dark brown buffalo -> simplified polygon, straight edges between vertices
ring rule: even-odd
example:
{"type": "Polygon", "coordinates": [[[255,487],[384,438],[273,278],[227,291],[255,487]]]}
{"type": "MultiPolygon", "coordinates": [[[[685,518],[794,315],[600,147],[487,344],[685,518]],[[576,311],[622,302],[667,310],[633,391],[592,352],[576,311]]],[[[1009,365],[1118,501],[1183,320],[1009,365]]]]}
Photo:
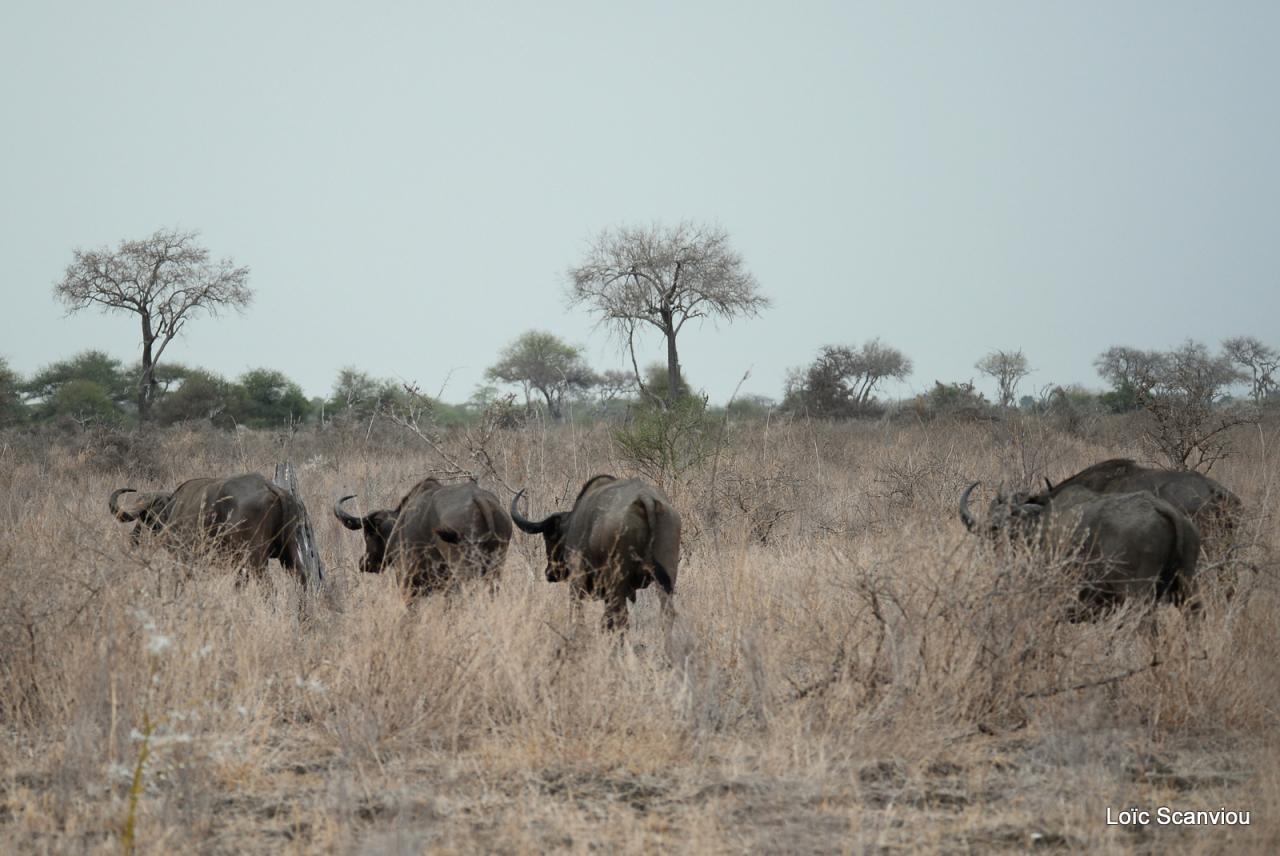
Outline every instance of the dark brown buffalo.
{"type": "Polygon", "coordinates": [[[1193,598],[1200,545],[1199,531],[1184,512],[1151,493],[1098,494],[1078,485],[1060,490],[1054,495],[999,494],[992,502],[985,525],[980,525],[968,509],[968,499],[977,482],[966,488],[960,499],[960,519],[971,532],[985,531],[991,537],[1017,537],[1046,548],[1072,550],[1084,577],[1079,596],[1088,617],[1127,600],[1154,602],[1165,600],[1179,604],[1193,598]]]}
{"type": "Polygon", "coordinates": [[[592,596],[605,602],[604,627],[624,629],[628,620],[627,601],[635,602],[636,592],[657,581],[665,623],[669,626],[674,614],[672,600],[678,571],[681,518],[662,491],[638,479],[619,480],[609,475],[600,475],[586,481],[571,510],[554,513],[537,523],[520,516],[517,505],[523,490],[512,499],[511,517],[523,532],[543,535],[547,554],[546,578],[552,582],[568,581],[576,597],[592,596]]]}
{"type": "Polygon", "coordinates": [[[1046,478],[1046,491],[1041,497],[1052,498],[1069,489],[1082,487],[1098,494],[1113,494],[1139,492],[1152,493],[1185,513],[1205,536],[1229,534],[1239,517],[1242,504],[1237,496],[1212,478],[1194,471],[1175,471],[1143,467],[1130,459],[1111,459],[1089,467],[1055,485],[1046,478]]]}
{"type": "Polygon", "coordinates": [[[427,478],[415,485],[393,510],[378,510],[361,517],[345,511],[341,505],[355,495],[343,496],[334,504],[334,514],[348,529],[363,531],[366,549],[359,566],[363,572],[379,573],[387,567],[396,566],[403,571],[406,585],[416,594],[427,594],[447,585],[469,570],[480,576],[495,574],[504,561],[513,530],[511,521],[494,494],[473,484],[444,485],[434,478],[427,478]]]}
{"type": "Polygon", "coordinates": [[[187,557],[203,550],[240,563],[260,577],[265,573],[268,560],[274,558],[311,588],[321,583],[323,571],[318,568],[314,579],[309,579],[305,530],[306,510],[293,495],[255,472],[224,479],[198,478],[185,481],[173,491],[140,493],[128,487],[113,491],[109,499],[109,511],[121,522],[136,522],[132,537],[136,543],[146,529],[160,536],[164,543],[187,557]],[[126,494],[132,494],[123,506],[120,501],[126,494]]]}

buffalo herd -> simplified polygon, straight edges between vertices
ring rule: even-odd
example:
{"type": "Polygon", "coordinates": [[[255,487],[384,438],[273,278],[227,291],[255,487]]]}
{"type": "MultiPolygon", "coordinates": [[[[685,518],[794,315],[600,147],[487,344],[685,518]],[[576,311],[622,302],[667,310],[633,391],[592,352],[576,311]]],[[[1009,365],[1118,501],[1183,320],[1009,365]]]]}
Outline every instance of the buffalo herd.
{"type": "MultiPolygon", "coordinates": [[[[623,631],[637,593],[655,582],[665,626],[670,629],[680,553],[681,517],[664,492],[640,479],[598,475],[585,482],[571,508],[534,521],[523,516],[518,507],[525,490],[516,492],[508,513],[493,493],[472,483],[446,485],[431,477],[416,483],[394,507],[357,516],[343,507],[354,495],[340,497],[332,508],[339,523],[365,537],[359,569],[373,574],[395,567],[409,593],[426,596],[470,576],[496,582],[515,528],[545,540],[547,581],[568,583],[574,602],[590,597],[604,602],[604,628],[623,631]]],[[[1196,572],[1203,540],[1229,537],[1239,518],[1242,503],[1231,491],[1201,473],[1143,468],[1127,458],[1101,462],[1039,492],[996,492],[981,523],[968,506],[976,481],[960,496],[959,517],[970,532],[1064,552],[1080,573],[1079,603],[1086,617],[1125,602],[1195,604],[1196,572]]],[[[293,493],[255,473],[224,479],[200,478],[187,481],[171,492],[140,493],[128,487],[111,492],[108,505],[116,520],[135,523],[133,541],[148,529],[183,556],[203,547],[261,576],[272,557],[312,589],[323,579],[317,560],[308,565],[306,510],[293,493]]]]}
{"type": "Polygon", "coordinates": [[[1111,459],[1088,468],[1055,485],[1046,479],[1045,490],[1036,493],[999,491],[988,507],[986,524],[980,524],[969,509],[968,500],[978,483],[970,484],[960,496],[959,515],[966,528],[995,538],[1014,537],[1039,546],[1053,546],[1066,551],[1081,573],[1080,603],[1086,614],[1095,614],[1127,600],[1152,604],[1162,600],[1197,607],[1195,578],[1203,534],[1215,538],[1229,537],[1238,520],[1242,504],[1237,496],[1213,479],[1196,472],[1143,468],[1130,459],[1111,459]]]}
{"type": "MultiPolygon", "coordinates": [[[[524,532],[543,534],[548,556],[547,581],[568,581],[576,601],[590,596],[605,603],[604,626],[623,630],[628,620],[627,601],[634,602],[637,591],[657,582],[664,620],[669,628],[674,612],[671,602],[678,570],[681,517],[663,491],[639,480],[597,475],[586,482],[571,510],[554,513],[536,524],[520,515],[515,505],[524,491],[516,493],[509,516],[493,493],[472,483],[446,485],[431,477],[416,483],[393,509],[381,509],[359,517],[343,508],[355,495],[341,496],[332,508],[341,525],[363,534],[365,544],[359,568],[370,574],[396,567],[409,594],[427,595],[447,588],[469,576],[495,580],[505,559],[513,532],[512,518],[524,532]]],[[[132,538],[136,544],[144,530],[151,530],[167,545],[188,558],[200,550],[262,574],[272,557],[314,589],[323,574],[306,575],[306,510],[293,494],[255,472],[225,479],[200,478],[187,481],[172,492],[140,493],[130,487],[112,491],[108,504],[112,515],[122,522],[135,522],[132,538]]]]}

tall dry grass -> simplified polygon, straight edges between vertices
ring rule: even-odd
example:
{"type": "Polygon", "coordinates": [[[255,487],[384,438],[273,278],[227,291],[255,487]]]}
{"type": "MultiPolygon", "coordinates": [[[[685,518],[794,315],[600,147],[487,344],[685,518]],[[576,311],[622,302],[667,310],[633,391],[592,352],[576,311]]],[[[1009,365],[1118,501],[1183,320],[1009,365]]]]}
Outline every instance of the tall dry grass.
{"type": "MultiPolygon", "coordinates": [[[[1074,594],[1061,560],[982,544],[956,521],[956,498],[969,481],[1028,483],[1136,450],[1122,419],[1096,424],[1082,439],[1035,419],[999,424],[733,424],[712,481],[709,467],[667,488],[686,519],[675,631],[666,638],[652,594],[641,595],[624,642],[600,633],[598,604],[575,620],[564,587],[544,583],[541,539],[516,536],[496,595],[483,586],[407,604],[390,577],[356,572],[362,538],[339,527],[328,510],[336,495],[358,492],[365,507],[390,507],[416,479],[477,460],[464,435],[445,439],[448,458],[392,426],[353,426],[297,436],[184,430],[141,436],[11,437],[0,445],[0,848],[9,851],[120,851],[129,825],[134,852],[207,851],[698,851],[1022,850],[1037,846],[1125,851],[1170,846],[1204,852],[1275,847],[1280,793],[1274,753],[1280,684],[1273,498],[1279,472],[1275,425],[1238,435],[1236,456],[1214,470],[1249,506],[1241,555],[1254,565],[1236,580],[1234,597],[1209,573],[1201,625],[1162,608],[1158,664],[1132,613],[1085,625],[1061,620],[1074,594]],[[293,459],[330,577],[324,598],[300,610],[296,585],[275,565],[267,583],[236,589],[233,568],[185,565],[154,546],[135,548],[104,506],[113,487],[170,488],[187,476],[271,470],[283,456],[293,459]],[[1106,807],[1247,808],[1254,825],[1228,829],[1106,827],[1106,807]]],[[[531,426],[485,436],[489,488],[528,487],[534,515],[565,507],[589,475],[627,471],[605,428],[531,426]]]]}

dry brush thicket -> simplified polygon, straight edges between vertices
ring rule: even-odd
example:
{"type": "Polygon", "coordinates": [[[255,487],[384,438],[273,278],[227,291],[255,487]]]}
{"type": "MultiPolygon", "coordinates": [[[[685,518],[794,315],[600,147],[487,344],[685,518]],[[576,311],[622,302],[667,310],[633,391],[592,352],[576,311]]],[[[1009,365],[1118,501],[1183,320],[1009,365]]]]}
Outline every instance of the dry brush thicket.
{"type": "Polygon", "coordinates": [[[388,507],[418,478],[482,459],[494,492],[528,486],[531,516],[566,507],[584,479],[600,471],[627,472],[606,426],[529,427],[486,434],[482,454],[454,435],[436,449],[392,425],[287,435],[181,430],[130,437],[11,435],[0,442],[0,851],[343,851],[829,851],[1095,849],[1273,850],[1280,842],[1276,548],[1277,425],[1240,429],[1236,455],[1213,469],[1250,507],[1231,596],[1211,565],[1202,627],[1162,608],[1159,664],[1132,614],[1083,625],[1060,620],[1074,596],[1062,561],[979,543],[956,520],[956,499],[968,481],[1028,483],[1139,449],[1125,420],[1103,420],[1085,440],[1042,420],[995,424],[731,423],[718,459],[667,488],[686,520],[674,632],[665,639],[652,592],[641,594],[624,642],[598,631],[599,603],[574,620],[565,587],[544,582],[541,538],[516,536],[496,595],[480,584],[407,605],[390,577],[357,573],[361,538],[340,528],[328,509],[336,495],[357,492],[364,507],[388,507]],[[294,461],[330,578],[324,597],[300,610],[297,588],[273,562],[269,582],[236,589],[233,569],[181,562],[145,543],[137,549],[104,507],[113,487],[170,488],[189,475],[271,470],[284,456],[294,461]],[[1107,806],[1250,809],[1253,826],[1229,829],[1106,827],[1107,806]]]}

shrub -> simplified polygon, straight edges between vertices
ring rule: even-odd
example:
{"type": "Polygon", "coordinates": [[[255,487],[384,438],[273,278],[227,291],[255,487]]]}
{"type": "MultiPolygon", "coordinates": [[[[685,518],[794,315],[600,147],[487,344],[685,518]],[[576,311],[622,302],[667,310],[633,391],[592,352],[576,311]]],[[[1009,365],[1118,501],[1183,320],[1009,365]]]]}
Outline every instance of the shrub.
{"type": "Polygon", "coordinates": [[[670,408],[644,404],[633,409],[630,420],[612,433],[623,458],[642,475],[666,490],[675,493],[689,471],[709,460],[714,451],[718,428],[716,421],[708,412],[706,397],[687,396],[678,399],[670,408]]]}

